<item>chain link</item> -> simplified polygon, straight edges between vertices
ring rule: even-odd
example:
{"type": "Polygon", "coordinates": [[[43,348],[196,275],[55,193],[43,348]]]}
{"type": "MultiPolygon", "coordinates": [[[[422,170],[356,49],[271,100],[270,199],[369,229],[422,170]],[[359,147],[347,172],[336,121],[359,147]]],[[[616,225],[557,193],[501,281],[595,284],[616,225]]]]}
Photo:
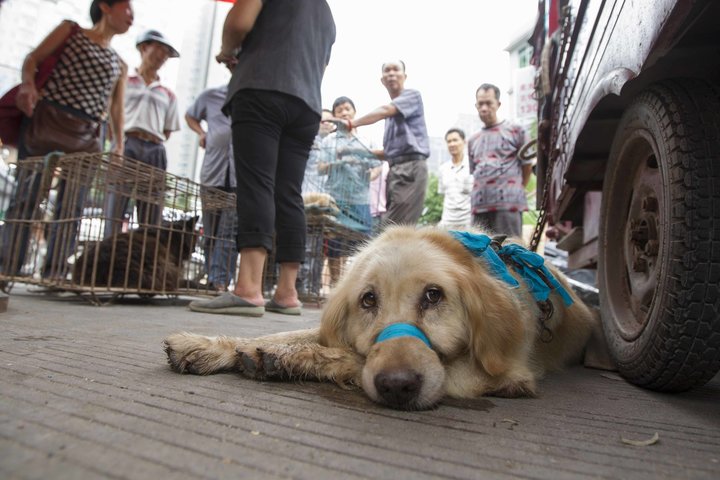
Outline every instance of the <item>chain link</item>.
{"type": "Polygon", "coordinates": [[[551,140],[548,146],[548,161],[545,173],[545,177],[538,215],[538,219],[529,246],[530,250],[536,252],[539,245],[547,222],[547,212],[555,165],[561,158],[564,164],[566,155],[565,146],[567,142],[568,120],[567,111],[569,104],[569,97],[570,83],[567,77],[567,71],[569,67],[569,52],[571,33],[571,15],[568,7],[564,12],[561,33],[559,69],[557,85],[562,84],[562,91],[554,98],[552,111],[551,132],[551,140]],[[560,128],[553,129],[560,121],[560,128]],[[558,147],[558,139],[562,140],[558,147]],[[562,120],[560,118],[562,109],[562,120]]]}

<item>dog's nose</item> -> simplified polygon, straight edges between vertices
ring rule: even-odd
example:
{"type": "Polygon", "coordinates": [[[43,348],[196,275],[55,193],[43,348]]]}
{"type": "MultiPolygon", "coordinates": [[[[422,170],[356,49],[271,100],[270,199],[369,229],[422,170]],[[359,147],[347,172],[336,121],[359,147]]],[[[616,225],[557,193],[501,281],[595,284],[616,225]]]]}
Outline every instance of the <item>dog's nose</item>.
{"type": "Polygon", "coordinates": [[[420,392],[422,385],[422,375],[412,370],[393,370],[391,371],[378,373],[374,379],[374,384],[379,395],[385,402],[391,406],[403,408],[416,399],[420,392]]]}

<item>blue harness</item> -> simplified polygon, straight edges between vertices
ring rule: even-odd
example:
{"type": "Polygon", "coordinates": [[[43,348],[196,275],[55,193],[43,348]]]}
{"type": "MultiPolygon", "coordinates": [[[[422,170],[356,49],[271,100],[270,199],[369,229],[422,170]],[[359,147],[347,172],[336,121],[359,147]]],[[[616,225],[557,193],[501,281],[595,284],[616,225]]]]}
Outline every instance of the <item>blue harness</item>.
{"type": "MultiPolygon", "coordinates": [[[[495,276],[501,279],[512,288],[519,288],[520,284],[510,273],[505,262],[510,263],[515,271],[520,275],[530,290],[537,303],[548,318],[552,313],[552,305],[549,301],[549,295],[554,290],[560,295],[565,305],[569,306],[573,304],[573,300],[565,289],[545,266],[543,257],[517,244],[511,244],[504,246],[498,246],[497,252],[493,245],[493,239],[486,235],[468,232],[450,231],[449,233],[459,241],[473,254],[484,259],[495,276]]],[[[384,328],[376,339],[375,343],[399,337],[414,337],[419,339],[432,349],[429,339],[417,326],[407,323],[393,323],[384,328]]],[[[548,342],[553,336],[544,324],[544,318],[541,317],[541,327],[548,342]]]]}
{"type": "Polygon", "coordinates": [[[509,272],[506,263],[507,261],[522,278],[538,303],[547,301],[551,292],[555,290],[561,297],[566,307],[572,305],[573,301],[569,294],[559,282],[545,266],[543,257],[517,244],[510,244],[500,247],[496,250],[491,245],[493,241],[489,236],[482,234],[475,234],[470,232],[450,231],[451,234],[476,256],[483,258],[496,276],[504,281],[512,288],[516,288],[520,286],[518,282],[509,272]]]}

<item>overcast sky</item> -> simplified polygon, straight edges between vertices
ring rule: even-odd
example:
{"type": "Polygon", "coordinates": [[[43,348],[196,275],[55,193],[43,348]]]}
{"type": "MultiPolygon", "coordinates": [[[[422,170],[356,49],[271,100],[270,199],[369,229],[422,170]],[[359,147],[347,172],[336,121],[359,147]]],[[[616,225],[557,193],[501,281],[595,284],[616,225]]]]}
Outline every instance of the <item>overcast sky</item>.
{"type": "MultiPolygon", "coordinates": [[[[460,113],[474,114],[474,93],[478,85],[485,82],[496,83],[504,93],[510,87],[509,68],[505,47],[533,26],[538,0],[327,0],[333,12],[337,29],[337,37],[323,85],[323,104],[329,108],[336,97],[346,95],[354,100],[360,115],[389,101],[386,91],[379,81],[381,64],[390,59],[402,58],[407,66],[407,87],[418,89],[423,95],[430,136],[441,136],[453,125],[460,113]]],[[[113,43],[133,68],[140,62],[134,47],[135,38],[141,25],[151,25],[166,34],[181,49],[193,38],[183,38],[200,6],[209,4],[211,0],[134,0],[137,24],[128,34],[115,39],[113,43]]],[[[170,60],[161,73],[164,79],[172,88],[177,84],[178,60],[170,60]]],[[[382,134],[382,122],[375,127],[366,127],[365,135],[377,140],[382,134]]],[[[230,5],[220,3],[217,8],[221,21],[230,5]]],[[[70,0],[82,6],[81,11],[86,12],[91,0],[70,0]]],[[[88,24],[87,13],[76,19],[83,24],[88,24]]],[[[39,41],[47,32],[37,32],[39,41]]],[[[11,0],[7,5],[12,8],[12,3],[26,0],[11,0]]],[[[501,107],[500,116],[509,115],[501,107]]]]}
{"type": "Polygon", "coordinates": [[[534,24],[537,8],[537,0],[365,0],[359,1],[327,0],[333,11],[337,29],[337,38],[323,85],[323,102],[328,107],[337,96],[344,95],[352,97],[360,115],[390,100],[379,80],[381,64],[388,59],[400,58],[406,62],[408,78],[405,87],[418,89],[423,96],[429,132],[431,136],[442,136],[455,122],[459,113],[477,114],[474,108],[474,91],[483,82],[496,83],[504,93],[509,87],[509,66],[504,48],[534,24]]]}

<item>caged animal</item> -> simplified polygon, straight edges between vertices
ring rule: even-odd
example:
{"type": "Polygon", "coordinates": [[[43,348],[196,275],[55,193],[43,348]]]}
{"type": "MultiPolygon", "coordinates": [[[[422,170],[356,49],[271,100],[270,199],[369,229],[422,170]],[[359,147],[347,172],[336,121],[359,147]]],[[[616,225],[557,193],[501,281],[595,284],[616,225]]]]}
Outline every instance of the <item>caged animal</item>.
{"type": "Polygon", "coordinates": [[[188,260],[195,247],[196,236],[195,227],[199,217],[195,216],[190,218],[173,222],[164,222],[161,226],[140,228],[108,237],[99,242],[91,243],[76,260],[73,269],[73,280],[76,284],[100,287],[118,287],[130,289],[165,291],[175,291],[181,285],[184,261],[188,260]]]}
{"type": "Polygon", "coordinates": [[[504,244],[480,232],[452,232],[434,228],[392,227],[366,245],[358,254],[326,303],[319,328],[275,334],[258,338],[212,337],[180,332],[165,339],[165,348],[171,368],[180,373],[207,374],[223,371],[237,371],[255,379],[282,379],[307,378],[359,385],[372,400],[396,409],[427,409],[437,404],[443,397],[472,398],[487,395],[507,397],[531,397],[537,394],[537,381],[546,372],[579,360],[598,317],[571,291],[562,274],[552,266],[545,266],[542,257],[512,243],[504,244]]]}

